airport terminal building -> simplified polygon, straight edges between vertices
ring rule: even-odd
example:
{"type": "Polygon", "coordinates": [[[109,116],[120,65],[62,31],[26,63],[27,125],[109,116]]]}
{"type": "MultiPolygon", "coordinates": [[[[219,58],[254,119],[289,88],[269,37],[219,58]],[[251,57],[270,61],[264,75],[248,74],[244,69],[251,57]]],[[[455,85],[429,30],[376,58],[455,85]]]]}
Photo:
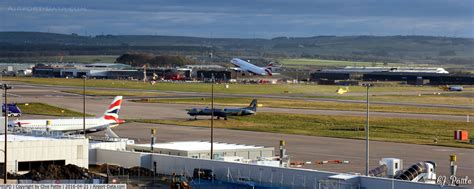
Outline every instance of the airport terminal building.
{"type": "Polygon", "coordinates": [[[338,84],[339,82],[346,83],[349,81],[390,81],[403,82],[407,84],[416,85],[474,85],[474,74],[451,74],[442,68],[403,68],[375,67],[347,67],[343,69],[331,69],[316,71],[311,74],[311,80],[319,83],[320,84],[338,84]]]}
{"type": "Polygon", "coordinates": [[[125,64],[105,63],[93,63],[95,64],[77,65],[73,64],[63,65],[49,65],[39,64],[33,67],[32,73],[33,77],[50,77],[73,78],[79,78],[85,75],[86,76],[91,78],[104,79],[124,79],[132,77],[137,77],[138,75],[137,71],[130,66],[125,64]]]}

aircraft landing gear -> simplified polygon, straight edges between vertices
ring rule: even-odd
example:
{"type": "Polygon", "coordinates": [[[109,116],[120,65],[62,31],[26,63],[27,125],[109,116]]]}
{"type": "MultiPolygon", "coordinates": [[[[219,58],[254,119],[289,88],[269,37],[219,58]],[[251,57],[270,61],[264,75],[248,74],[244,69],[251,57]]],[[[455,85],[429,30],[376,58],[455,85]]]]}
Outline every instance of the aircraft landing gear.
{"type": "Polygon", "coordinates": [[[226,117],[224,117],[224,120],[228,120],[228,118],[226,117]]]}
{"type": "Polygon", "coordinates": [[[197,120],[197,116],[194,116],[194,120],[197,120]]]}

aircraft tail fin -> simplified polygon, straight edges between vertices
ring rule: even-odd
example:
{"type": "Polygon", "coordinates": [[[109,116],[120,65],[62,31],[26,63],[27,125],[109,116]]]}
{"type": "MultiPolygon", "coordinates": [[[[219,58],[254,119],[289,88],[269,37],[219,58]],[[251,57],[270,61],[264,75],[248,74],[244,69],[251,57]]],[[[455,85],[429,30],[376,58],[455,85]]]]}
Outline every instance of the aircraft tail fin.
{"type": "Polygon", "coordinates": [[[119,113],[123,99],[123,97],[121,96],[116,96],[111,103],[108,108],[104,113],[104,114],[102,118],[106,120],[112,120],[116,122],[117,123],[123,123],[124,121],[119,119],[119,113]]]}
{"type": "Polygon", "coordinates": [[[266,75],[272,76],[273,75],[272,71],[273,71],[272,67],[273,69],[273,62],[271,62],[266,66],[264,67],[264,71],[268,74],[266,75]]]}
{"type": "Polygon", "coordinates": [[[271,71],[272,71],[273,63],[274,62],[270,62],[265,68],[270,70],[271,71]]]}
{"type": "Polygon", "coordinates": [[[257,110],[257,99],[253,99],[249,106],[247,108],[256,112],[257,110]]]}

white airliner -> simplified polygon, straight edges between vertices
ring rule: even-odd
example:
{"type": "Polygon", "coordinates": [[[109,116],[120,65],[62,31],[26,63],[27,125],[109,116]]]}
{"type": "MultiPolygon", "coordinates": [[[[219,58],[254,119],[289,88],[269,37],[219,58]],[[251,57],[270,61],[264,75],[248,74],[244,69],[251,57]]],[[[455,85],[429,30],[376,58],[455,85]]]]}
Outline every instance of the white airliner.
{"type": "Polygon", "coordinates": [[[239,68],[234,68],[234,70],[239,71],[243,71],[251,73],[257,75],[261,75],[265,76],[266,75],[271,76],[273,75],[272,70],[272,63],[269,64],[265,67],[260,67],[252,64],[246,61],[242,60],[238,58],[233,58],[230,62],[234,65],[238,67],[239,68]]]}
{"type": "MultiPolygon", "coordinates": [[[[23,120],[19,120],[9,121],[9,127],[16,126],[14,127],[26,128],[35,130],[58,131],[68,133],[79,133],[83,132],[83,118],[69,118],[67,119],[41,119],[23,120]]],[[[119,124],[124,123],[124,121],[119,119],[118,116],[122,102],[122,96],[116,96],[108,108],[105,112],[103,116],[95,118],[85,118],[85,128],[87,133],[95,132],[107,129],[111,127],[115,127],[119,124]]]]}

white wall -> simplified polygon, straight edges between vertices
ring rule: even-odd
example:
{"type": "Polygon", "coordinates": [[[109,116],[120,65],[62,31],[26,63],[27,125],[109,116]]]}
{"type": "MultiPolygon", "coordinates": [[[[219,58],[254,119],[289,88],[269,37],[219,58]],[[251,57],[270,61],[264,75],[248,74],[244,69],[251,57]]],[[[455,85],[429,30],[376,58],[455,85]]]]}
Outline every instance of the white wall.
{"type": "MultiPolygon", "coordinates": [[[[145,153],[107,150],[97,149],[97,161],[103,163],[107,162],[124,166],[125,167],[131,167],[139,165],[146,168],[153,170],[152,162],[156,160],[158,173],[171,175],[172,173],[192,175],[195,168],[211,169],[218,179],[223,180],[234,180],[240,177],[246,177],[258,182],[273,186],[285,186],[291,188],[318,188],[320,180],[328,180],[328,177],[339,173],[302,169],[273,167],[238,163],[232,162],[215,161],[202,159],[196,159],[184,157],[145,153]]],[[[391,188],[396,189],[440,189],[439,185],[415,183],[397,180],[360,176],[345,183],[354,184],[362,188],[371,189],[391,188]]],[[[448,187],[443,187],[450,189],[456,187],[448,187]]],[[[349,187],[340,187],[343,188],[351,188],[349,187]]]]}
{"type": "MultiPolygon", "coordinates": [[[[87,168],[89,163],[88,143],[88,139],[62,139],[60,140],[36,140],[14,141],[9,141],[7,145],[8,145],[7,156],[7,168],[9,172],[17,172],[18,169],[17,162],[26,161],[38,161],[61,160],[65,160],[65,164],[73,164],[78,166],[87,168]]],[[[4,158],[3,153],[1,153],[0,162],[4,162],[4,158]]],[[[0,143],[0,147],[3,148],[5,142],[1,141],[0,143]]]]}
{"type": "Polygon", "coordinates": [[[127,168],[138,166],[149,168],[151,167],[151,163],[150,158],[151,154],[149,153],[145,153],[125,151],[118,151],[103,149],[94,149],[90,151],[95,151],[96,157],[96,162],[90,162],[90,164],[95,164],[100,165],[106,163],[111,164],[115,164],[120,165],[127,168]]]}
{"type": "Polygon", "coordinates": [[[120,151],[126,151],[127,141],[102,141],[104,142],[99,141],[95,141],[90,143],[89,144],[89,163],[91,164],[95,164],[97,156],[96,151],[95,149],[99,149],[98,148],[102,149],[106,149],[120,151]]]}

